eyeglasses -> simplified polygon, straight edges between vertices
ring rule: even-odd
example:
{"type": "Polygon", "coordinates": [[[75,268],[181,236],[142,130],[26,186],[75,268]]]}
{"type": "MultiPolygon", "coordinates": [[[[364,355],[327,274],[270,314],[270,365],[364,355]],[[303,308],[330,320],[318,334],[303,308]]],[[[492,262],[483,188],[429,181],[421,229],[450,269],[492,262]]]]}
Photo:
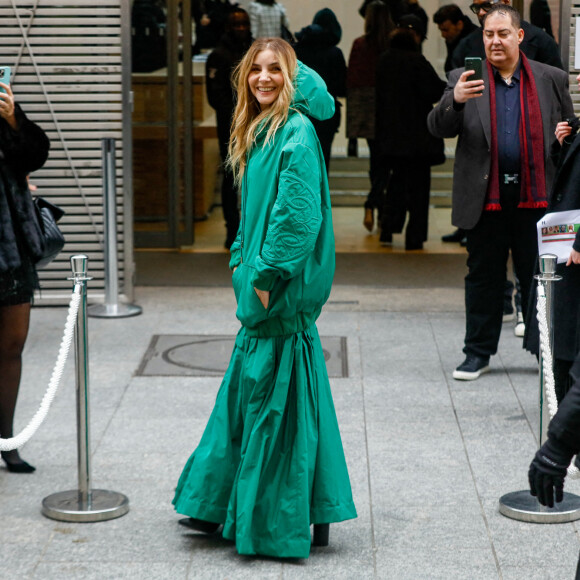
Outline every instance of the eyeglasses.
{"type": "Polygon", "coordinates": [[[476,3],[472,3],[469,7],[472,12],[477,15],[477,14],[482,10],[487,13],[496,2],[491,2],[487,1],[478,4],[476,3]]]}

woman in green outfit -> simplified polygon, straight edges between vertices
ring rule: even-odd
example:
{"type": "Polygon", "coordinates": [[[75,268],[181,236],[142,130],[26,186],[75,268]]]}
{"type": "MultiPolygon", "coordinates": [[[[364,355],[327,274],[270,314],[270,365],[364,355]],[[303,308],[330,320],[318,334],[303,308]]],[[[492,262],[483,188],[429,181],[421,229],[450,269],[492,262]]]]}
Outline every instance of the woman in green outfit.
{"type": "Polygon", "coordinates": [[[328,545],[328,524],[357,517],[322,349],[315,323],[330,293],[336,263],[329,192],[323,155],[314,129],[307,115],[324,121],[334,114],[334,100],[319,75],[297,61],[292,47],[280,38],[257,39],[239,65],[236,72],[238,102],[232,126],[229,161],[242,190],[242,218],[237,238],[231,249],[233,284],[238,305],[236,315],[242,324],[231,359],[202,439],[182,471],[173,502],[177,512],[189,516],[179,522],[196,530],[213,533],[223,524],[223,537],[235,541],[239,554],[307,558],[311,547],[310,524],[314,524],[314,545],[328,545]]]}

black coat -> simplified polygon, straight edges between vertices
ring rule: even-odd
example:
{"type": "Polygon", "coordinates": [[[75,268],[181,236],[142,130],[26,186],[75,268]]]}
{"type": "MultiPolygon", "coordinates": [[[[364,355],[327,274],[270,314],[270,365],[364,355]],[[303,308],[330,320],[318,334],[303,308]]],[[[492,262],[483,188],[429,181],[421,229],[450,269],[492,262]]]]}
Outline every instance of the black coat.
{"type": "MultiPolygon", "coordinates": [[[[520,46],[520,50],[530,59],[559,68],[563,70],[563,66],[558,47],[554,39],[541,29],[527,22],[522,20],[521,27],[524,32],[524,37],[520,46]]],[[[482,29],[478,28],[459,43],[453,54],[453,60],[454,68],[459,68],[464,66],[464,61],[465,57],[478,57],[485,58],[485,53],[482,29]]]]}
{"type": "MultiPolygon", "coordinates": [[[[577,455],[580,451],[580,356],[577,356],[571,368],[570,373],[572,380],[572,386],[564,398],[559,405],[558,411],[549,425],[548,432],[549,438],[555,438],[565,443],[574,450],[577,455]]],[[[575,463],[578,468],[580,458],[577,457],[575,463]]]]}
{"type": "Polygon", "coordinates": [[[41,257],[43,249],[40,227],[36,217],[26,178],[28,174],[41,167],[47,158],[50,145],[48,138],[42,129],[27,118],[18,105],[15,112],[19,127],[18,131],[12,130],[5,120],[0,118],[0,272],[4,272],[21,266],[21,258],[17,242],[17,235],[24,243],[24,248],[34,263],[41,257]]]}
{"type": "Polygon", "coordinates": [[[325,82],[329,93],[335,98],[335,114],[331,119],[324,121],[312,120],[315,127],[324,127],[333,132],[337,131],[340,125],[341,111],[341,106],[337,98],[346,96],[346,81],[347,67],[343,53],[336,45],[340,40],[340,35],[333,34],[330,30],[317,25],[313,23],[296,34],[298,41],[294,48],[299,60],[318,73],[325,82]]]}
{"type": "MultiPolygon", "coordinates": [[[[557,264],[556,272],[563,279],[553,284],[554,357],[560,360],[573,361],[580,350],[580,265],[557,264]]],[[[577,135],[569,144],[565,144],[561,152],[547,211],[547,213],[580,209],[580,135],[577,135]]],[[[533,303],[526,323],[527,329],[524,346],[533,353],[538,354],[539,334],[536,317],[536,292],[532,297],[533,303]]],[[[580,251],[580,232],[578,232],[573,246],[576,251],[580,251]]]]}
{"type": "Polygon", "coordinates": [[[376,100],[376,138],[381,142],[381,150],[384,154],[392,157],[421,158],[428,160],[431,164],[442,163],[444,159],[444,139],[432,136],[427,127],[427,117],[433,106],[441,97],[446,85],[423,55],[418,52],[396,48],[391,48],[381,55],[377,69],[376,100]]]}
{"type": "Polygon", "coordinates": [[[241,43],[226,33],[221,38],[217,46],[210,54],[206,62],[206,92],[209,104],[216,112],[218,136],[221,148],[226,148],[229,141],[231,119],[236,103],[235,91],[231,81],[232,72],[251,44],[251,39],[246,43],[241,43]]]}

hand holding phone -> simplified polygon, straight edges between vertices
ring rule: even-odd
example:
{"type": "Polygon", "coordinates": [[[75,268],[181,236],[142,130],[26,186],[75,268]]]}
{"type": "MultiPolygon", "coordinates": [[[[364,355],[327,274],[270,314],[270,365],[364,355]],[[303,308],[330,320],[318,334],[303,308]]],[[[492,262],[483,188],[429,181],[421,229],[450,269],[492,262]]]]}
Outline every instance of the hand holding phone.
{"type": "Polygon", "coordinates": [[[454,88],[454,102],[462,104],[473,98],[481,97],[484,89],[484,83],[482,77],[482,59],[478,57],[467,57],[465,60],[465,70],[461,75],[454,88]]]}

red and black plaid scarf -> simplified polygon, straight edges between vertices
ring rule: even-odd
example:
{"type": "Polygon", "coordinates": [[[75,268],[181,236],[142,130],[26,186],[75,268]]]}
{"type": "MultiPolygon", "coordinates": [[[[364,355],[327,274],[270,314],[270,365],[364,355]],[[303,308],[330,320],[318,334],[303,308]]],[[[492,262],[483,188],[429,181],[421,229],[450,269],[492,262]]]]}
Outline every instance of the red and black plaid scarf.
{"type": "MultiPolygon", "coordinates": [[[[547,208],[547,199],[545,186],[544,146],[542,117],[534,78],[528,60],[524,54],[520,52],[521,62],[520,87],[520,122],[519,131],[521,158],[520,167],[520,202],[517,208],[547,208]]],[[[501,211],[499,180],[495,77],[491,64],[487,60],[487,67],[489,79],[491,134],[491,166],[490,177],[484,210],[493,211],[501,211]]]]}

